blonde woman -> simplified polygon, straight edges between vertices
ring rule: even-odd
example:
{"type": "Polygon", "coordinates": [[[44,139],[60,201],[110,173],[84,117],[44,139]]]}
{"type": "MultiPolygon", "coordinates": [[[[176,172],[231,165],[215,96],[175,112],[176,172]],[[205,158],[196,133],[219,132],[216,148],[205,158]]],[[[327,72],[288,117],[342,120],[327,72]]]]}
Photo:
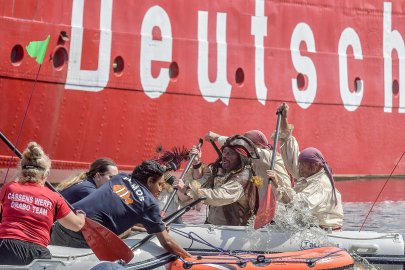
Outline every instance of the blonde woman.
{"type": "Polygon", "coordinates": [[[89,171],[81,173],[70,178],[62,182],[58,185],[57,189],[68,202],[72,204],[82,199],[87,196],[110,180],[113,176],[118,174],[118,170],[116,164],[112,159],[108,158],[100,158],[91,163],[89,171]]]}
{"type": "Polygon", "coordinates": [[[40,146],[35,142],[30,142],[24,152],[18,168],[19,175],[17,179],[6,184],[2,188],[0,192],[0,211],[1,215],[0,238],[0,265],[26,265],[30,263],[35,259],[50,259],[51,255],[47,247],[50,240],[50,230],[54,221],[58,220],[61,225],[73,231],[80,231],[85,222],[85,217],[84,213],[80,213],[74,214],[61,196],[48,188],[45,185],[51,166],[51,161],[40,146]]]}

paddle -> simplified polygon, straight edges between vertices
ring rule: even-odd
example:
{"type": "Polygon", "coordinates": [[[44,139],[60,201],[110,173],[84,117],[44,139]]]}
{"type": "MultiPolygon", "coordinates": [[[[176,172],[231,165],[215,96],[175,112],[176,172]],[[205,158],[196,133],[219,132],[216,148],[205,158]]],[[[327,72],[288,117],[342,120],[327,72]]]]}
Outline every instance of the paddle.
{"type": "MultiPolygon", "coordinates": [[[[163,220],[167,226],[168,225],[170,224],[175,220],[191,209],[193,206],[206,199],[207,198],[203,197],[195,200],[189,204],[178,210],[167,217],[163,219],[163,220]]],[[[131,247],[132,252],[144,244],[148,241],[152,239],[157,235],[155,234],[149,234],[140,241],[131,247]]]]}
{"type": "MultiPolygon", "coordinates": [[[[260,202],[254,225],[254,229],[258,229],[269,223],[274,218],[276,207],[276,200],[272,190],[271,180],[269,178],[266,194],[261,202],[260,202]]],[[[281,115],[282,111],[277,111],[277,121],[275,134],[274,139],[271,163],[270,168],[273,171],[275,164],[275,160],[277,152],[276,152],[278,140],[278,136],[281,122],[280,123],[281,115]]]]}
{"type": "MultiPolygon", "coordinates": [[[[175,195],[176,195],[177,189],[178,188],[174,188],[174,189],[165,205],[163,207],[161,215],[164,216],[168,208],[173,200],[175,195]]],[[[197,154],[193,154],[187,164],[186,167],[181,174],[179,179],[183,179],[184,175],[187,173],[190,168],[193,161],[197,154]]],[[[200,147],[203,145],[203,139],[200,138],[197,146],[200,147]]]]}
{"type": "MultiPolygon", "coordinates": [[[[132,260],[134,255],[130,248],[115,234],[100,224],[87,217],[85,219],[85,224],[81,231],[87,243],[99,260],[108,261],[124,260],[127,263],[132,260]]],[[[22,154],[5,136],[1,131],[0,136],[3,141],[21,160],[22,154]]],[[[60,194],[47,180],[44,184],[53,191],[60,194]]],[[[72,211],[76,211],[70,203],[65,200],[65,201],[72,211]]],[[[64,197],[61,195],[62,199],[64,197]]]]}

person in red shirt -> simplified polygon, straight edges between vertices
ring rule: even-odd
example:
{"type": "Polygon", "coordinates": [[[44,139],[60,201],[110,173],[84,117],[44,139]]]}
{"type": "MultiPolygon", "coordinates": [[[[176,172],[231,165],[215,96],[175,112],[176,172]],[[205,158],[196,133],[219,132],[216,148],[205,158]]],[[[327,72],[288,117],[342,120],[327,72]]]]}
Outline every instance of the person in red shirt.
{"type": "Polygon", "coordinates": [[[84,225],[85,221],[85,217],[84,213],[73,213],[59,193],[54,192],[44,185],[49,173],[51,166],[51,162],[47,155],[43,151],[42,147],[35,142],[30,142],[24,152],[18,168],[19,175],[17,180],[8,183],[3,186],[0,192],[0,211],[1,215],[0,232],[0,264],[5,265],[26,265],[30,263],[35,259],[50,259],[51,255],[47,247],[50,240],[50,230],[54,221],[58,220],[60,224],[69,229],[75,231],[79,231],[84,225]]]}

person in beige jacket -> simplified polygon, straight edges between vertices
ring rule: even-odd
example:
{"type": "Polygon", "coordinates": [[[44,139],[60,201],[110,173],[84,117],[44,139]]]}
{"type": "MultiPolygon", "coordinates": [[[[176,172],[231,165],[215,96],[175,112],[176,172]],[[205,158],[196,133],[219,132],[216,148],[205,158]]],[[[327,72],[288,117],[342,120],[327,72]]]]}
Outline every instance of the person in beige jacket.
{"type": "Polygon", "coordinates": [[[282,202],[287,203],[294,201],[302,203],[303,207],[307,207],[318,221],[321,228],[335,230],[340,230],[343,224],[343,211],[341,195],[335,186],[331,170],[320,151],[312,147],[304,149],[300,154],[298,142],[292,134],[293,126],[288,124],[287,117],[289,108],[287,104],[283,102],[278,109],[282,111],[280,139],[281,143],[280,151],[287,171],[298,181],[293,188],[280,185],[281,182],[275,171],[269,170],[267,174],[272,180],[278,194],[282,202]]]}
{"type": "Polygon", "coordinates": [[[236,226],[247,225],[250,218],[257,213],[258,201],[257,188],[252,178],[254,175],[251,165],[251,158],[258,158],[254,145],[250,140],[243,136],[239,135],[235,135],[227,140],[221,149],[222,154],[221,158],[208,166],[203,165],[201,161],[201,152],[199,147],[194,146],[189,153],[197,156],[193,161],[192,178],[201,182],[194,181],[190,184],[188,192],[185,188],[184,184],[178,185],[177,183],[179,199],[185,201],[199,197],[206,197],[204,204],[210,206],[206,223],[217,225],[231,225],[236,226]]]}
{"type": "MultiPolygon", "coordinates": [[[[252,130],[245,133],[244,132],[244,136],[250,139],[254,144],[259,157],[258,159],[252,159],[252,165],[255,172],[257,176],[259,176],[261,180],[258,186],[259,197],[260,199],[264,197],[267,191],[268,182],[267,172],[270,168],[272,157],[272,152],[273,146],[269,144],[267,139],[265,135],[259,130],[252,130]]],[[[291,187],[291,180],[289,175],[284,165],[281,155],[277,153],[274,168],[274,170],[277,174],[278,178],[280,181],[280,186],[291,187]]],[[[222,146],[228,138],[228,137],[220,135],[214,132],[210,131],[206,134],[205,139],[211,141],[218,141],[222,146]]],[[[276,199],[281,203],[281,198],[275,191],[276,199]]]]}

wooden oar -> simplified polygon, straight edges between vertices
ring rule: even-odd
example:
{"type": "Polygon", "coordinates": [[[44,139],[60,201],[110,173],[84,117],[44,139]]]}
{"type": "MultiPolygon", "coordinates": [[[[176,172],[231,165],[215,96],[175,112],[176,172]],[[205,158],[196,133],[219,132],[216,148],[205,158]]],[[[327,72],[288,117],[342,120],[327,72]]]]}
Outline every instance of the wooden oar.
{"type": "MultiPolygon", "coordinates": [[[[266,194],[264,198],[260,202],[254,225],[254,229],[258,229],[261,228],[270,222],[271,222],[274,217],[276,208],[276,200],[272,190],[271,180],[269,178],[266,194]]],[[[281,111],[277,111],[277,121],[275,134],[274,139],[272,155],[270,170],[274,169],[277,151],[277,147],[279,131],[281,122],[280,123],[281,115],[281,111]]]]}
{"type": "MultiPolygon", "coordinates": [[[[173,221],[180,217],[185,213],[187,212],[194,206],[207,198],[203,197],[195,200],[189,204],[178,210],[162,220],[166,223],[164,224],[168,225],[171,224],[173,221]]],[[[133,251],[140,247],[148,241],[152,239],[157,235],[155,234],[149,234],[137,243],[131,247],[132,252],[133,251]]]]}
{"type": "MultiPolygon", "coordinates": [[[[110,261],[123,260],[127,263],[132,260],[134,255],[130,248],[115,234],[100,224],[87,217],[85,219],[85,224],[81,231],[87,243],[99,260],[110,261]]],[[[0,136],[3,141],[21,160],[22,154],[5,136],[1,131],[0,136]]],[[[60,194],[47,180],[44,184],[53,191],[60,194]]],[[[65,200],[65,201],[72,211],[76,211],[70,203],[65,200]]]]}
{"type": "MultiPolygon", "coordinates": [[[[164,206],[161,213],[162,217],[163,215],[164,217],[167,210],[174,198],[176,194],[177,190],[177,188],[174,188],[174,189],[165,205],[164,206]]],[[[183,171],[180,176],[180,179],[183,179],[184,175],[187,173],[191,166],[193,161],[196,156],[196,154],[193,154],[187,164],[186,167],[183,171]]],[[[200,138],[197,146],[200,148],[203,144],[203,139],[200,138]]]]}

